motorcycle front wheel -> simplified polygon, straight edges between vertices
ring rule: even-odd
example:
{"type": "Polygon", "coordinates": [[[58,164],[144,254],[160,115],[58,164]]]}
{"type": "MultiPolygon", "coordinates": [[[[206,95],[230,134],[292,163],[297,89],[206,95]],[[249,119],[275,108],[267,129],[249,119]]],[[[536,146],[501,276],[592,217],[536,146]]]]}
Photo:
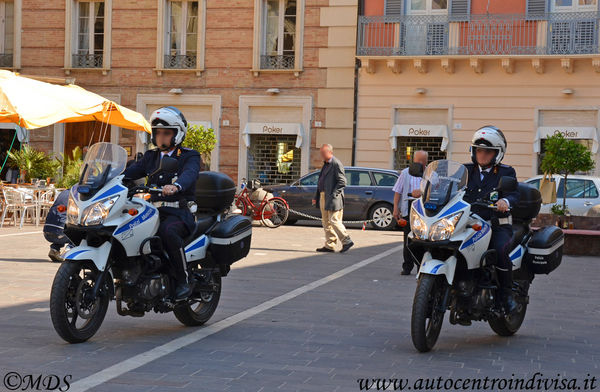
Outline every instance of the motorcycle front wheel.
{"type": "Polygon", "coordinates": [[[178,321],[187,326],[199,326],[205,324],[212,316],[216,310],[219,302],[221,291],[221,276],[216,272],[212,272],[210,275],[210,283],[216,286],[216,290],[212,291],[208,291],[194,290],[194,293],[190,299],[178,305],[174,308],[174,314],[178,321]]]}
{"type": "Polygon", "coordinates": [[[69,262],[64,262],[59,268],[55,276],[51,290],[50,305],[50,314],[54,328],[60,337],[70,343],[80,343],[86,341],[94,335],[100,327],[105,317],[108,308],[109,298],[107,294],[100,294],[92,301],[92,293],[98,272],[83,268],[81,264],[69,262]]]}
{"type": "Polygon", "coordinates": [[[422,274],[419,278],[415,294],[412,311],[411,326],[411,335],[414,347],[420,352],[428,352],[433,348],[439,336],[443,322],[444,312],[441,308],[445,291],[445,282],[442,277],[426,274],[422,274]]]}

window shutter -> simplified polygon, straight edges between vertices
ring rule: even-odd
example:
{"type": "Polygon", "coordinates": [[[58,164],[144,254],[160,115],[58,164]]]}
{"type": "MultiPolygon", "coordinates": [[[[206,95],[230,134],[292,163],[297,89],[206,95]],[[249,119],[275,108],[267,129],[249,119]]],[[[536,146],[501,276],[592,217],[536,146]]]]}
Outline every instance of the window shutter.
{"type": "Polygon", "coordinates": [[[528,19],[529,18],[543,16],[547,12],[547,8],[548,0],[527,0],[526,9],[528,19]]]}
{"type": "Polygon", "coordinates": [[[471,0],[450,0],[449,12],[450,20],[453,21],[465,21],[469,20],[471,0]]]}
{"type": "Polygon", "coordinates": [[[385,14],[386,16],[397,15],[403,15],[403,4],[405,0],[385,0],[385,14]]]}

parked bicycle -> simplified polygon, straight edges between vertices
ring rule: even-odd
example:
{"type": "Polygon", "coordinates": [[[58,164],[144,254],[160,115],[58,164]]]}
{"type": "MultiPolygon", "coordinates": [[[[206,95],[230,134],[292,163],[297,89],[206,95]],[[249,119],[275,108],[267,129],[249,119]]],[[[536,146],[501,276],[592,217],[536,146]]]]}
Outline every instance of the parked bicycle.
{"type": "Polygon", "coordinates": [[[289,205],[282,197],[273,197],[269,192],[264,190],[258,180],[252,180],[249,187],[245,179],[243,179],[240,193],[235,196],[235,206],[240,210],[242,215],[249,216],[254,220],[260,220],[266,226],[272,228],[278,227],[285,223],[289,214],[289,205]],[[262,197],[253,201],[251,195],[261,194],[263,193],[262,197]]]}

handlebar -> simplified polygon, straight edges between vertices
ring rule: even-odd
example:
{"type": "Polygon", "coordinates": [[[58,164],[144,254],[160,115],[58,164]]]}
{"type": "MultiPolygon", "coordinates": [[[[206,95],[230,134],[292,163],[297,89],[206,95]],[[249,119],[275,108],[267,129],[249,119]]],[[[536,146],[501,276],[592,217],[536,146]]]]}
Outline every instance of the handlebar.
{"type": "MultiPolygon", "coordinates": [[[[492,204],[481,201],[476,201],[470,204],[487,208],[497,211],[495,210],[498,210],[497,205],[493,203],[492,204]]],[[[512,208],[509,207],[509,212],[512,208]]]]}
{"type": "Polygon", "coordinates": [[[162,187],[151,187],[140,185],[134,187],[129,189],[128,193],[128,197],[132,197],[134,194],[139,193],[162,193],[163,190],[162,187]]]}

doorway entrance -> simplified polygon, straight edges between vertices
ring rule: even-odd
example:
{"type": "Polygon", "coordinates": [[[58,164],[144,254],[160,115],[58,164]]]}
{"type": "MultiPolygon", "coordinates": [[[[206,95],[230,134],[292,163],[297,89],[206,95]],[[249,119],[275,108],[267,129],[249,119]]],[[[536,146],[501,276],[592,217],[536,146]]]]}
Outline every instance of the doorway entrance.
{"type": "Polygon", "coordinates": [[[79,147],[85,155],[88,147],[98,142],[111,142],[111,126],[97,121],[88,121],[90,122],[70,123],[65,124],[64,151],[65,156],[73,157],[72,153],[75,148],[79,147]]]}

